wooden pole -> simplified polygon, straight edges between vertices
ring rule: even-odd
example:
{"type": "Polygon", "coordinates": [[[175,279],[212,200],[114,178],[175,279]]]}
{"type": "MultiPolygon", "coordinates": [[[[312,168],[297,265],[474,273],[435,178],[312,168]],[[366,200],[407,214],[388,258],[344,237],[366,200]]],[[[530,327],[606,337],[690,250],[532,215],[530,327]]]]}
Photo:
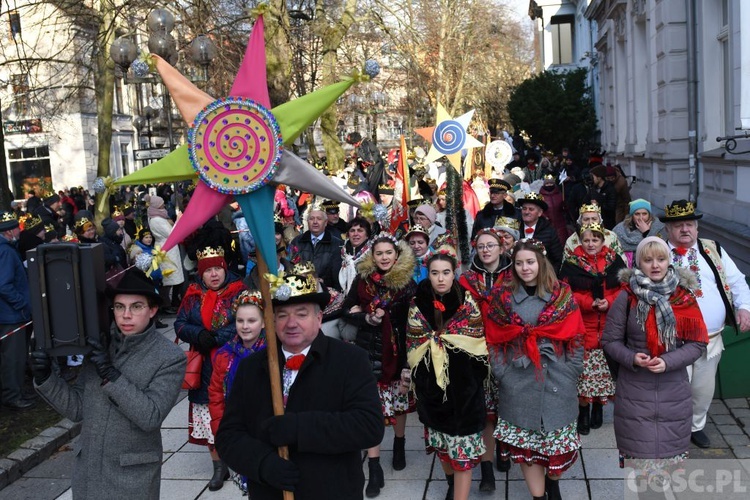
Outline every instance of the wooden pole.
{"type": "MultiPolygon", "coordinates": [[[[266,339],[267,344],[266,348],[268,360],[271,389],[272,402],[274,415],[278,416],[284,414],[284,409],[281,380],[279,365],[279,355],[277,347],[277,339],[275,329],[271,294],[268,281],[264,275],[269,272],[267,264],[263,257],[262,252],[257,251],[257,264],[259,273],[261,294],[264,304],[264,316],[266,339]]],[[[279,456],[284,459],[289,459],[288,449],[286,446],[278,447],[279,456]]],[[[284,500],[293,500],[294,496],[293,492],[288,491],[284,491],[283,496],[284,500]]]]}

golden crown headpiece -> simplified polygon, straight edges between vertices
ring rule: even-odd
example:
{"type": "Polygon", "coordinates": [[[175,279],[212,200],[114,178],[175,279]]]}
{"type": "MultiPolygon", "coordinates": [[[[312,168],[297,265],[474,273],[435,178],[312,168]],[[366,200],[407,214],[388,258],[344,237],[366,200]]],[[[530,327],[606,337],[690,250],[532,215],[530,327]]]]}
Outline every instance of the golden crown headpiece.
{"type": "Polygon", "coordinates": [[[56,228],[55,227],[53,224],[49,224],[45,225],[45,231],[48,232],[53,233],[51,232],[56,232],[56,228]]]}
{"type": "Polygon", "coordinates": [[[593,212],[601,214],[601,208],[599,205],[593,204],[585,204],[580,207],[579,211],[579,215],[582,215],[584,213],[593,212]]]}
{"type": "Polygon", "coordinates": [[[544,181],[545,180],[555,180],[555,177],[551,174],[547,174],[543,176],[544,181]]]}
{"type": "Polygon", "coordinates": [[[18,221],[18,219],[15,213],[11,212],[4,212],[0,218],[0,222],[3,222],[18,221]]]}
{"type": "Polygon", "coordinates": [[[40,217],[31,215],[27,217],[24,221],[24,228],[29,228],[41,225],[44,223],[40,217]]]}
{"type": "Polygon", "coordinates": [[[500,216],[496,218],[494,226],[497,227],[505,227],[516,230],[520,230],[520,223],[517,219],[503,216],[500,216]]]}
{"type": "Polygon", "coordinates": [[[119,207],[115,207],[115,209],[112,213],[112,218],[123,216],[124,216],[123,210],[122,212],[119,207]]]}
{"type": "Polygon", "coordinates": [[[675,202],[671,205],[667,205],[665,208],[665,212],[666,216],[670,218],[690,216],[695,214],[695,206],[693,202],[681,200],[679,202],[675,202]]]}
{"type": "Polygon", "coordinates": [[[258,307],[262,310],[264,309],[264,303],[260,291],[243,290],[237,297],[234,301],[232,307],[234,312],[236,313],[238,308],[244,305],[254,305],[258,307]]]}
{"type": "Polygon", "coordinates": [[[268,273],[264,275],[269,283],[270,292],[275,300],[286,301],[291,298],[303,295],[318,293],[318,282],[314,274],[286,274],[281,270],[278,276],[273,274],[268,273]]]}
{"type": "Polygon", "coordinates": [[[594,222],[594,223],[587,224],[582,226],[579,233],[579,236],[583,235],[584,232],[587,231],[597,232],[603,235],[604,235],[604,230],[603,226],[599,223],[594,222]]]}
{"type": "Polygon", "coordinates": [[[524,200],[529,201],[533,200],[540,201],[544,201],[544,199],[542,195],[534,191],[531,191],[527,193],[523,199],[524,200]]]}
{"type": "Polygon", "coordinates": [[[75,222],[75,229],[79,229],[83,228],[86,224],[90,224],[93,225],[93,224],[88,218],[84,217],[82,217],[82,218],[75,222]]]}
{"type": "Polygon", "coordinates": [[[291,269],[291,274],[305,275],[312,274],[314,275],[316,271],[314,264],[311,262],[299,262],[293,266],[292,271],[291,269]]]}
{"type": "Polygon", "coordinates": [[[382,184],[378,186],[378,190],[380,194],[393,194],[394,190],[393,186],[386,184],[382,184]]]}
{"type": "Polygon", "coordinates": [[[219,247],[215,248],[211,247],[207,247],[202,250],[198,250],[196,253],[197,258],[199,261],[207,258],[215,258],[217,257],[224,258],[225,252],[223,247],[219,247]]]}
{"type": "Polygon", "coordinates": [[[425,235],[429,241],[429,231],[424,228],[425,227],[420,224],[415,224],[410,227],[408,231],[404,237],[405,240],[408,240],[411,235],[414,234],[419,233],[425,235]]]}

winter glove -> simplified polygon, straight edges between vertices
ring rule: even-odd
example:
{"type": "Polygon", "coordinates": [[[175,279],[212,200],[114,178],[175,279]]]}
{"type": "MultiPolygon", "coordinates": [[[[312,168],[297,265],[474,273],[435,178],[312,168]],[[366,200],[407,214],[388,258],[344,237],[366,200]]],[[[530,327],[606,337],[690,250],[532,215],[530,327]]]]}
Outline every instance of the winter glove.
{"type": "Polygon", "coordinates": [[[196,349],[204,355],[208,355],[218,344],[215,337],[207,330],[203,330],[199,333],[198,340],[196,345],[196,349]]]}
{"type": "Polygon", "coordinates": [[[117,380],[121,374],[112,364],[110,356],[107,350],[97,341],[89,340],[88,343],[92,348],[89,358],[94,365],[97,373],[104,382],[113,382],[117,380]]]}
{"type": "Polygon", "coordinates": [[[270,453],[262,460],[259,470],[260,479],[267,484],[276,489],[286,491],[294,491],[296,485],[300,479],[300,473],[298,467],[293,462],[281,458],[275,453],[270,453]]]}
{"type": "Polygon", "coordinates": [[[298,425],[297,413],[285,413],[284,415],[276,416],[270,418],[261,423],[261,435],[266,436],[266,440],[275,447],[289,445],[293,446],[297,444],[298,425]]]}
{"type": "Polygon", "coordinates": [[[30,358],[30,367],[34,381],[37,385],[41,385],[48,379],[51,374],[51,369],[52,359],[46,351],[42,350],[32,351],[30,358]]]}

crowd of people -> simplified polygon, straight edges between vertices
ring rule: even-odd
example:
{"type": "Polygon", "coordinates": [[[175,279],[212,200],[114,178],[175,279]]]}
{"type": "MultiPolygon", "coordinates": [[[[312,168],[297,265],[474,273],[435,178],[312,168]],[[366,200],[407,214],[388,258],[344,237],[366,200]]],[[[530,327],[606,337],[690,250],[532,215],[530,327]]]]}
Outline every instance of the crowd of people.
{"type": "MultiPolygon", "coordinates": [[[[582,436],[603,426],[603,406],[614,403],[614,429],[622,466],[632,465],[644,474],[677,465],[687,457],[689,445],[711,446],[704,429],[726,326],[750,330],[750,291],[743,275],[718,242],[697,237],[700,214],[691,201],[673,201],[658,218],[647,199],[631,200],[619,168],[596,164],[589,169],[591,183],[586,185],[570,157],[553,164],[516,166],[508,176],[488,179],[488,203],[470,216],[470,256],[457,255],[458,233],[445,223],[445,188],[426,191],[409,205],[409,217],[397,231],[389,231],[394,206],[384,206],[385,218],[366,210],[344,214],[335,200],[320,202],[282,186],[277,189],[275,229],[277,262],[287,294],[272,286],[273,304],[263,302],[254,239],[237,204],[231,204],[173,250],[149,277],[132,267],[139,255],[161,247],[191,196],[190,185],[121,190],[111,201],[112,213],[95,228],[92,204],[78,205],[79,191],[45,196],[29,214],[0,213],[0,306],[3,406],[22,411],[34,402],[22,389],[27,353],[37,392],[61,413],[84,423],[73,493],[92,498],[105,487],[140,488],[134,496],[159,497],[158,428],[179,393],[186,356],[157,332],[165,315],[175,315],[175,335],[202,359],[198,384],[187,393],[189,442],[207,447],[214,470],[208,488],[215,492],[230,478],[252,499],[277,498],[281,490],[295,491],[302,498],[375,498],[387,486],[380,453],[385,425],[394,426],[391,466],[397,472],[406,468],[406,415],[414,412],[424,425],[425,450],[438,456],[449,486],[446,499],[468,499],[473,468],[480,468],[479,491],[495,490],[494,470],[507,471],[517,463],[533,498],[560,499],[559,479],[578,459],[582,436]],[[54,240],[103,244],[114,321],[107,345],[95,341],[75,384],[69,385],[48,355],[30,345],[29,295],[24,266],[25,252],[54,240]],[[284,416],[274,416],[266,347],[266,310],[271,306],[281,350],[284,416]],[[131,464],[143,467],[138,480],[124,473],[117,472],[131,464]],[[288,459],[275,453],[279,445],[289,447],[288,459]],[[523,188],[524,179],[537,182],[538,190],[523,188]],[[360,460],[366,451],[367,484],[360,460]]],[[[374,200],[393,204],[393,190],[382,176],[374,200]]]]}

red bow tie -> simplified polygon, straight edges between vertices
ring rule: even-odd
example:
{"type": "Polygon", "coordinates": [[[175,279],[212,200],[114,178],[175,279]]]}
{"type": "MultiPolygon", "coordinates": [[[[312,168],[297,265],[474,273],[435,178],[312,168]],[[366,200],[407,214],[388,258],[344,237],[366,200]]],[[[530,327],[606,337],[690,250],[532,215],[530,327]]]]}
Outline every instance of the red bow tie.
{"type": "Polygon", "coordinates": [[[291,356],[286,360],[285,367],[290,370],[299,370],[303,363],[305,359],[305,354],[296,354],[291,356]]]}
{"type": "Polygon", "coordinates": [[[687,254],[688,250],[687,248],[681,247],[674,247],[672,250],[672,251],[681,256],[685,256],[687,254]]]}
{"type": "Polygon", "coordinates": [[[528,234],[533,234],[534,232],[534,228],[528,227],[525,229],[525,233],[528,234]]]}

